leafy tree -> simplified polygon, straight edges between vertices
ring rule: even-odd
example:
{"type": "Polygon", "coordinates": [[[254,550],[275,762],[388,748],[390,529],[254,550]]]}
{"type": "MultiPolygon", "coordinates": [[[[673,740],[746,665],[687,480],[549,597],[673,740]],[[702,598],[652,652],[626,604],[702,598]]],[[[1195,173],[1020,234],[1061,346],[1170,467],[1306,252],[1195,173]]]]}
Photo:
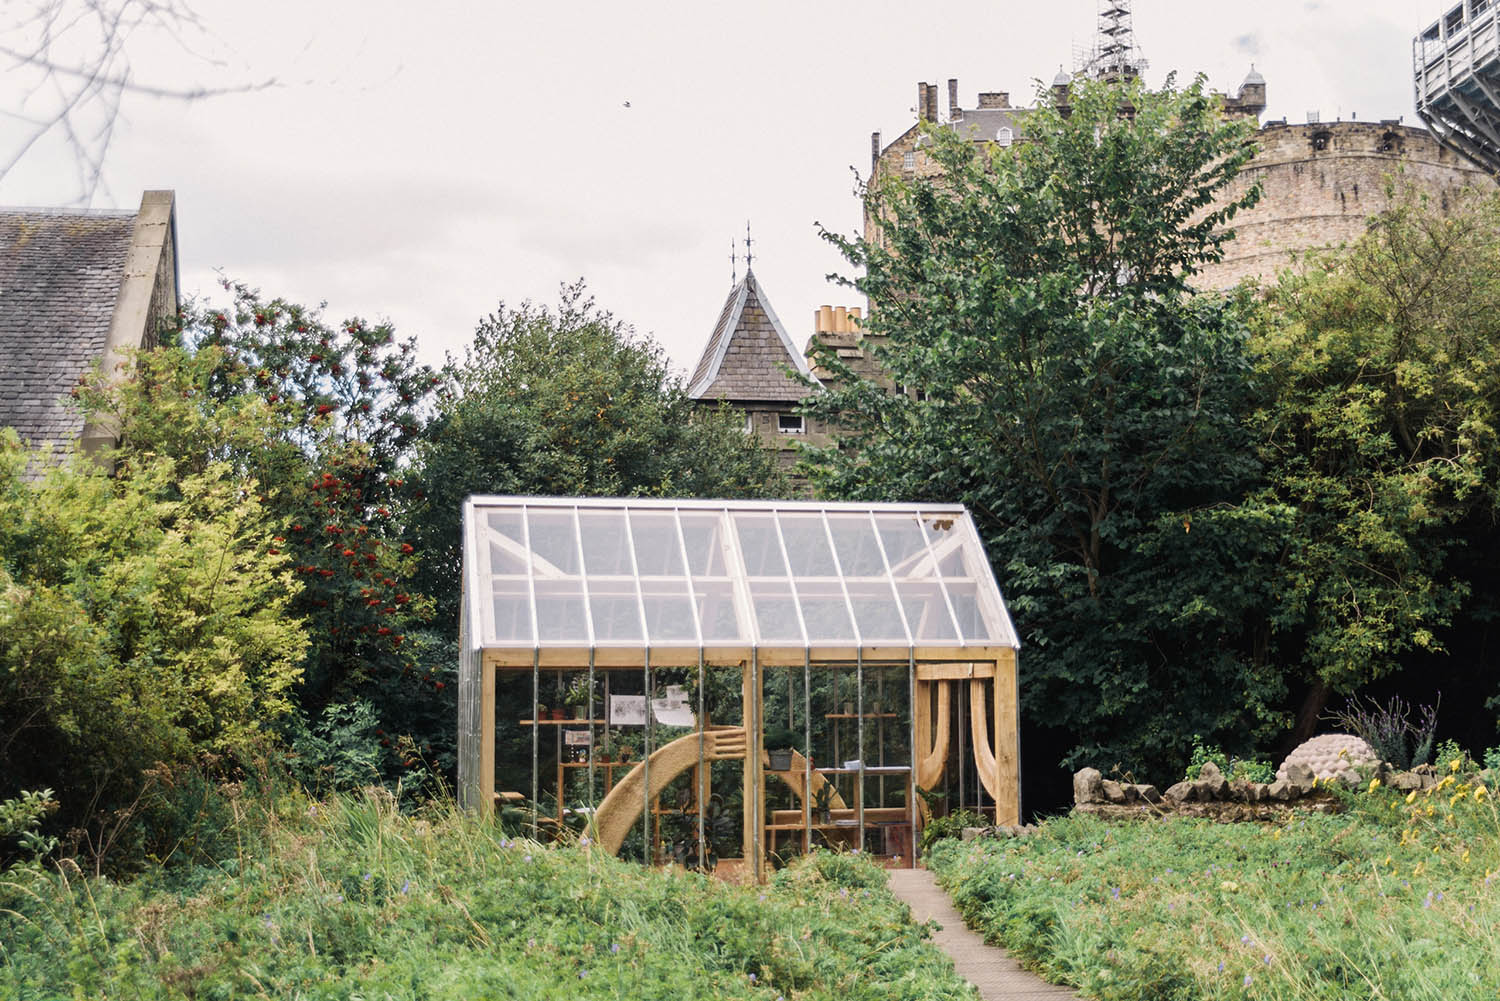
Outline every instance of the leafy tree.
{"type": "Polygon", "coordinates": [[[658,346],[596,305],[581,282],[563,288],[557,310],[527,302],[514,309],[504,306],[481,322],[461,364],[449,365],[454,394],[440,403],[437,417],[422,446],[414,479],[426,499],[412,521],[413,536],[423,558],[421,589],[438,599],[439,621],[456,631],[460,568],[460,514],[464,498],[474,494],[715,497],[778,496],[788,491],[774,455],[745,433],[735,414],[698,410],[658,346]]]}
{"type": "Polygon", "coordinates": [[[826,235],[863,275],[849,282],[871,300],[867,329],[889,378],[910,391],[891,395],[828,357],[839,387],[812,400],[809,411],[845,427],[850,435],[815,456],[811,472],[821,492],[843,498],[962,501],[974,512],[1026,642],[1022,717],[1065,729],[1072,759],[1178,769],[1194,732],[1239,747],[1277,725],[1282,685],[1252,627],[1269,601],[1264,566],[1277,556],[1278,513],[1235,506],[1259,474],[1243,420],[1254,402],[1246,300],[1190,295],[1195,269],[1220,257],[1230,221],[1259,194],[1228,195],[1227,188],[1252,154],[1246,123],[1226,121],[1200,80],[1182,90],[1080,81],[1064,107],[1048,92],[1025,121],[1026,141],[1009,148],[972,143],[949,129],[929,128],[924,152],[942,168],[935,176],[892,176],[864,190],[882,232],[878,240],[826,235]]]}
{"type": "Polygon", "coordinates": [[[308,641],[301,620],[287,613],[300,588],[286,556],[266,550],[272,522],[253,487],[221,462],[182,477],[168,460],[134,461],[111,477],[87,460],[53,469],[37,483],[25,478],[28,454],[9,429],[0,433],[0,802],[29,789],[53,788],[62,806],[59,825],[96,829],[141,792],[148,769],[194,762],[200,755],[238,754],[260,739],[265,725],[288,712],[308,641]]]}
{"type": "Polygon", "coordinates": [[[316,311],[225,282],[234,299],[229,307],[195,306],[163,349],[140,353],[122,386],[101,383],[82,392],[84,407],[111,420],[122,434],[115,461],[125,465],[165,457],[183,477],[219,461],[257,484],[257,497],[275,526],[264,542],[268,555],[288,555],[300,584],[287,611],[307,624],[309,639],[297,700],[309,719],[319,720],[329,705],[365,701],[381,724],[366,737],[383,746],[383,772],[388,780],[420,766],[433,737],[452,730],[451,706],[435,729],[433,705],[443,706],[451,665],[418,659],[416,635],[429,618],[431,604],[412,584],[418,554],[407,536],[402,512],[421,497],[409,483],[404,466],[423,429],[440,378],[415,360],[412,342],[398,343],[390,326],[352,319],[332,328],[316,311]]]}
{"type": "Polygon", "coordinates": [[[1268,400],[1255,417],[1270,482],[1245,507],[1283,511],[1290,519],[1287,550],[1278,564],[1274,623],[1310,688],[1299,716],[1307,733],[1333,692],[1351,693],[1426,652],[1442,652],[1442,630],[1471,598],[1475,574],[1484,574],[1477,599],[1486,602],[1492,589],[1495,515],[1500,497],[1500,451],[1496,433],[1500,396],[1500,199],[1456,198],[1440,209],[1405,189],[1348,251],[1323,256],[1303,273],[1284,277],[1256,340],[1268,400]]]}

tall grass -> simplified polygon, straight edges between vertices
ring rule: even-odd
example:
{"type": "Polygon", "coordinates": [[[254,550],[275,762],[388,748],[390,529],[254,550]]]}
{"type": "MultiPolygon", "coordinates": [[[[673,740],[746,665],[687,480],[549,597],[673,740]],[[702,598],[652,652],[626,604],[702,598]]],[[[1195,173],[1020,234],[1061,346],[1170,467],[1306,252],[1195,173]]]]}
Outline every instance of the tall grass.
{"type": "Polygon", "coordinates": [[[1489,787],[1477,777],[1452,775],[1437,790],[1405,796],[1378,789],[1345,795],[1347,812],[1338,816],[1298,815],[1282,826],[1220,825],[1186,818],[1113,825],[1083,816],[1053,820],[1028,840],[939,844],[930,859],[968,920],[1040,972],[1100,999],[1308,999],[1436,1001],[1500,996],[1500,820],[1489,787]]]}
{"type": "Polygon", "coordinates": [[[446,804],[408,818],[384,795],[346,796],[318,802],[285,791],[236,807],[238,836],[216,865],[152,870],[127,884],[82,876],[71,866],[13,868],[0,883],[0,994],[6,998],[265,998],[290,999],[565,998],[972,999],[973,993],[884,887],[884,873],[864,859],[820,853],[781,873],[765,888],[734,887],[682,871],[651,871],[610,858],[585,845],[548,846],[517,839],[446,804]]]}

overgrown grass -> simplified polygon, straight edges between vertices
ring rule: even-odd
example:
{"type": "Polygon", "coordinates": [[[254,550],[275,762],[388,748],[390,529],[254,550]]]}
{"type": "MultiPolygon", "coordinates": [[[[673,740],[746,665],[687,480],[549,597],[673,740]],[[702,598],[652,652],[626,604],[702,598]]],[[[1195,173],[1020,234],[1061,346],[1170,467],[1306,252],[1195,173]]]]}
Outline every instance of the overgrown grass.
{"type": "Polygon", "coordinates": [[[939,843],[930,860],[969,922],[1046,976],[1101,999],[1166,1001],[1170,999],[1387,999],[1449,1001],[1500,995],[1500,824],[1491,792],[1479,779],[1453,776],[1438,790],[1409,797],[1381,790],[1346,794],[1348,811],[1340,816],[1299,815],[1283,826],[1221,825],[1189,819],[1110,824],[1082,816],[1052,820],[1027,840],[939,843]]]}
{"type": "Polygon", "coordinates": [[[285,792],[273,801],[238,805],[240,845],[214,868],[152,870],[130,884],[83,878],[68,867],[12,869],[0,884],[0,996],[7,998],[547,999],[616,998],[872,999],[971,999],[975,996],[885,887],[884,872],[861,858],[820,852],[783,872],[764,888],[736,887],[683,871],[649,871],[580,846],[544,847],[467,817],[449,805],[414,818],[403,816],[382,796],[349,796],[318,803],[285,792]]]}

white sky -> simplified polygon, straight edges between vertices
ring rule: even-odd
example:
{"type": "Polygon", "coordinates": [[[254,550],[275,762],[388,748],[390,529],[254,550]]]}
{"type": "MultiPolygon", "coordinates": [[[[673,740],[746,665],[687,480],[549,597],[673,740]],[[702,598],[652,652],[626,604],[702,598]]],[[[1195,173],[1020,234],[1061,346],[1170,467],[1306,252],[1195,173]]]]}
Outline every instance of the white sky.
{"type": "MultiPolygon", "coordinates": [[[[710,332],[730,283],[729,244],[753,224],[756,271],[795,342],[806,343],[815,306],[860,302],[823,279],[843,263],[817,234],[815,222],[849,233],[861,224],[850,168],[867,171],[871,131],[892,140],[913,122],[917,81],[936,82],[946,112],[948,77],[960,78],[960,104],[972,108],[980,90],[1006,90],[1020,104],[1093,40],[1096,0],[926,4],[880,0],[574,2],[566,4],[389,0],[193,0],[207,33],[188,33],[190,48],[140,34],[130,43],[135,80],[176,87],[278,78],[275,88],[189,103],[128,97],[96,207],[135,208],[143,188],[175,188],[184,291],[214,293],[215,270],[291,299],[329,302],[329,319],[390,317],[433,363],[467,343],[477,320],[502,300],[555,302],[558,283],[585,276],[600,303],[661,342],[679,367],[691,367],[710,332]]],[[[1270,118],[1404,118],[1412,123],[1411,37],[1451,6],[1453,0],[1265,0],[1249,3],[1136,0],[1136,34],[1155,84],[1170,70],[1206,73],[1215,89],[1235,91],[1253,61],[1268,80],[1270,118]]],[[[75,198],[74,167],[61,143],[42,142],[0,184],[0,205],[59,205],[75,198]]],[[[15,104],[14,74],[5,74],[0,105],[15,104]]],[[[0,118],[0,152],[12,147],[13,126],[0,118]]]]}

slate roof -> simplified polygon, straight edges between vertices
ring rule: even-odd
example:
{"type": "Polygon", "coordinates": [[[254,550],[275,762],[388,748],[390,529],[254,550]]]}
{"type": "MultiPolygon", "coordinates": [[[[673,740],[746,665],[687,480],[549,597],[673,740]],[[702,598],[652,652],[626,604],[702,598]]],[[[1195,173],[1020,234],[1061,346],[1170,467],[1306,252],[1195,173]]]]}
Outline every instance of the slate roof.
{"type": "Polygon", "coordinates": [[[0,426],[13,426],[28,444],[61,447],[77,438],[83,427],[83,419],[66,405],[68,393],[104,352],[136,221],[136,212],[75,211],[43,209],[0,209],[0,426]]]}
{"type": "Polygon", "coordinates": [[[811,378],[806,360],[796,348],[777,317],[753,272],[747,272],[745,278],[731,290],[717,323],[689,382],[689,396],[698,401],[797,402],[813,391],[789,378],[782,365],[811,378]]]}

